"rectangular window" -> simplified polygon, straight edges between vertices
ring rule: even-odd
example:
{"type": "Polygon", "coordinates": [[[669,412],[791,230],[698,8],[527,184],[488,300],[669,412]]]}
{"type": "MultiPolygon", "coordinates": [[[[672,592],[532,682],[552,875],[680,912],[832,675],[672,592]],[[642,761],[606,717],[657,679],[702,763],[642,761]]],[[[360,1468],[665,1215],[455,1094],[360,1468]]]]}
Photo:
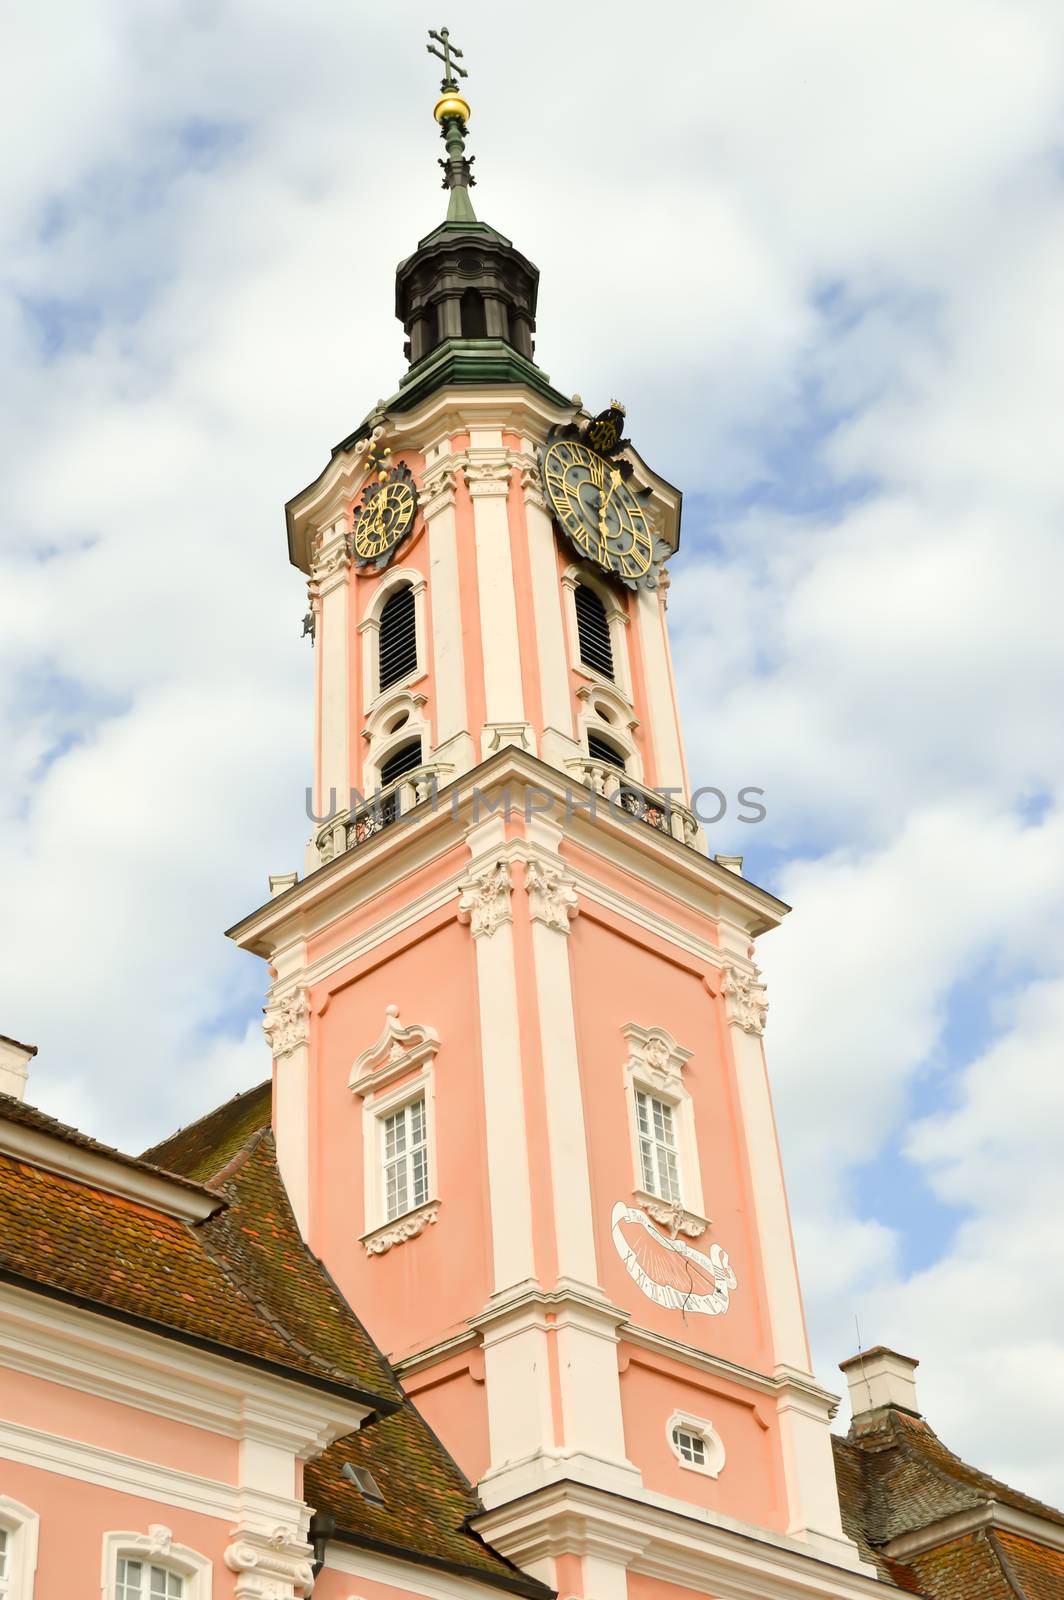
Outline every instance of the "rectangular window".
{"type": "Polygon", "coordinates": [[[682,1428],[675,1428],[673,1435],[674,1442],[682,1459],[691,1464],[701,1467],[706,1465],[706,1452],[705,1441],[699,1436],[682,1428]]]}
{"type": "Polygon", "coordinates": [[[636,1088],[635,1094],[643,1185],[646,1191],[665,1200],[680,1202],[680,1193],[676,1139],[672,1106],[636,1088]]]}
{"type": "Polygon", "coordinates": [[[136,1559],[120,1558],[117,1565],[116,1600],[182,1600],[183,1590],[183,1579],[177,1574],[153,1563],[149,1564],[136,1559]]]}
{"type": "Polygon", "coordinates": [[[386,1220],[392,1220],[426,1203],[429,1198],[427,1129],[425,1101],[423,1096],[382,1119],[384,1196],[386,1220]]]}
{"type": "Polygon", "coordinates": [[[5,1529],[0,1529],[0,1595],[6,1595],[8,1591],[8,1535],[5,1529]]]}

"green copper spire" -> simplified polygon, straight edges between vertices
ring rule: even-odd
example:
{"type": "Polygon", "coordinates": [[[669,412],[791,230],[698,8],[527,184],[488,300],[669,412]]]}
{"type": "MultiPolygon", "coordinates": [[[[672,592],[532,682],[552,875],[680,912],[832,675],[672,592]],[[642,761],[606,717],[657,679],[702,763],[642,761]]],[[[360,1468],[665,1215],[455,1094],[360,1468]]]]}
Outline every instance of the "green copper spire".
{"type": "Polygon", "coordinates": [[[429,30],[429,38],[437,42],[427,44],[427,50],[444,63],[445,74],[441,84],[441,96],[434,109],[434,116],[439,124],[448,156],[439,163],[444,171],[443,185],[449,192],[447,222],[473,223],[477,221],[469,192],[475,181],[471,171],[473,158],[465,156],[465,142],[470,111],[469,104],[459,90],[458,78],[468,77],[466,69],[458,65],[456,58],[462,58],[463,52],[450,42],[448,28],[429,30]]]}

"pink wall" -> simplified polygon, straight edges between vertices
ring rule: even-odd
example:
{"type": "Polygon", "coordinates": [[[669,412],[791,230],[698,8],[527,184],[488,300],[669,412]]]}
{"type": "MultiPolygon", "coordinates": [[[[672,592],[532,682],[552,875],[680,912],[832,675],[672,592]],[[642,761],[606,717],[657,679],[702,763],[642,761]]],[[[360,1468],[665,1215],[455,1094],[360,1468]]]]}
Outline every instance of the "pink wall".
{"type": "Polygon", "coordinates": [[[236,1483],[238,1449],[236,1440],[25,1374],[0,1367],[0,1414],[5,1420],[225,1482],[236,1483]]]}
{"type": "Polygon", "coordinates": [[[2,1465],[1,1490],[39,1515],[39,1545],[35,1600],[65,1600],[100,1594],[103,1533],[117,1531],[147,1534],[149,1524],[163,1524],[172,1531],[175,1544],[182,1544],[211,1559],[215,1565],[215,1595],[221,1600],[229,1574],[223,1563],[224,1552],[231,1541],[231,1519],[200,1515],[153,1500],[136,1497],[57,1474],[5,1461],[2,1465]]]}
{"type": "Polygon", "coordinates": [[[467,930],[455,921],[453,904],[447,912],[330,978],[311,994],[314,1010],[324,1009],[314,1028],[311,1083],[313,1132],[311,1242],[387,1354],[402,1354],[464,1327],[464,1319],[484,1304],[490,1292],[490,1233],[474,952],[467,930]],[[359,1236],[364,1232],[363,1102],[348,1086],[354,1059],[375,1043],[384,1025],[387,1005],[395,1003],[402,1024],[423,1023],[437,1030],[442,1043],[435,1058],[437,1151],[441,1205],[437,1224],[382,1255],[367,1257],[359,1236]]]}

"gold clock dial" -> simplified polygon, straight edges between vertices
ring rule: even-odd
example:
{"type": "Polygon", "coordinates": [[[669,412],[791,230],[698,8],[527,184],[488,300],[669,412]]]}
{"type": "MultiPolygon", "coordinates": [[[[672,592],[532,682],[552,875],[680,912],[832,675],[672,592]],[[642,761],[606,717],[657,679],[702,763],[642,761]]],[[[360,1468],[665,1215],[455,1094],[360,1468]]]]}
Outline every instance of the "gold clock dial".
{"type": "Polygon", "coordinates": [[[551,444],[543,456],[543,476],[548,499],[561,527],[582,553],[629,584],[636,584],[648,578],[656,555],[653,528],[639,498],[629,487],[616,464],[578,440],[566,439],[551,444]]]}
{"type": "Polygon", "coordinates": [[[404,464],[392,469],[387,479],[372,486],[367,490],[355,515],[352,540],[355,557],[362,564],[384,565],[391,553],[412,528],[417,513],[417,495],[412,476],[404,464]]]}

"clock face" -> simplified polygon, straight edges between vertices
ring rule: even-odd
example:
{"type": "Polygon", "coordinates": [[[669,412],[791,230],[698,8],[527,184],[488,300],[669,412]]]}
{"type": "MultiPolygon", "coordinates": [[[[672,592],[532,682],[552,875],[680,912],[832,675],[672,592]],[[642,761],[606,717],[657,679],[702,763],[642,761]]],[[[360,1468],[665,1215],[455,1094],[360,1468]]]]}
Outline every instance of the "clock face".
{"type": "Polygon", "coordinates": [[[384,566],[397,546],[411,530],[417,513],[417,493],[412,474],[404,462],[391,469],[385,478],[372,483],[366,490],[354,517],[352,540],[354,556],[359,565],[384,566]]]}
{"type": "Polygon", "coordinates": [[[682,1241],[663,1234],[642,1211],[618,1201],[612,1211],[611,1228],[614,1245],[630,1276],[644,1294],[665,1308],[710,1315],[727,1313],[731,1293],[737,1286],[736,1276],[729,1263],[727,1252],[718,1244],[712,1244],[708,1256],[682,1241]]]}
{"type": "Polygon", "coordinates": [[[565,439],[551,443],[541,459],[546,493],[559,524],[581,553],[631,586],[654,579],[655,543],[653,528],[637,494],[627,484],[619,466],[577,439],[565,439]]]}

